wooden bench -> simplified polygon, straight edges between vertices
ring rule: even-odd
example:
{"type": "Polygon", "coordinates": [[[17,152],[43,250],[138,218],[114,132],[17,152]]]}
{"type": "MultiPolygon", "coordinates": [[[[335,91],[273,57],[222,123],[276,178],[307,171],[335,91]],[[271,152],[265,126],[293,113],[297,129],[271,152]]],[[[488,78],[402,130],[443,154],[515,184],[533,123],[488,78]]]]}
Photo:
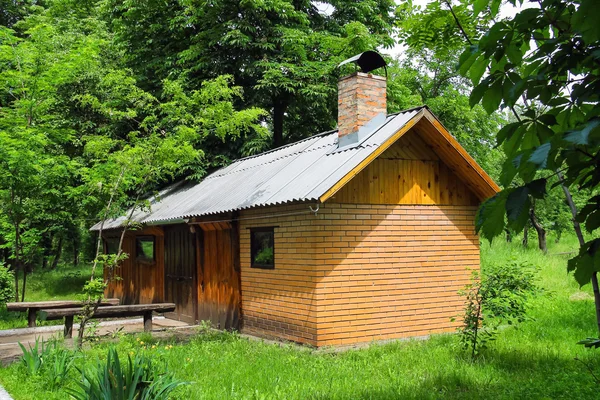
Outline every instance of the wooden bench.
{"type": "MultiPolygon", "coordinates": [[[[154,304],[123,305],[99,307],[91,318],[115,318],[137,316],[143,316],[144,326],[144,331],[148,332],[152,330],[152,312],[167,312],[174,311],[176,306],[174,303],[158,303],[154,304]]],[[[75,307],[77,308],[53,309],[44,309],[40,311],[40,318],[43,320],[55,320],[63,318],[65,323],[64,334],[65,338],[72,338],[72,333],[74,316],[82,314],[83,307],[75,307]]]]}
{"type": "MultiPolygon", "coordinates": [[[[28,302],[17,302],[7,303],[7,311],[28,312],[28,327],[36,327],[36,317],[37,311],[41,310],[60,309],[78,307],[82,306],[82,301],[72,300],[64,300],[60,301],[50,301],[28,302]]],[[[119,305],[119,299],[113,298],[115,299],[104,299],[99,306],[114,306],[119,305]]]]}

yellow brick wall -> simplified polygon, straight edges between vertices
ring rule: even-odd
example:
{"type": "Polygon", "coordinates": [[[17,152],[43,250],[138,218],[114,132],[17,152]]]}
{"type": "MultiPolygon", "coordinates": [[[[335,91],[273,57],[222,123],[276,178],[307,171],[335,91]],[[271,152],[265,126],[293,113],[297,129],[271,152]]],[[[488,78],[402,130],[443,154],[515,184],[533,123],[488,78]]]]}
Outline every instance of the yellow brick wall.
{"type": "Polygon", "coordinates": [[[465,301],[457,293],[469,282],[472,271],[479,268],[479,240],[474,231],[474,219],[477,207],[469,206],[324,204],[319,213],[319,222],[314,222],[319,241],[315,244],[326,252],[315,254],[316,271],[319,276],[316,289],[317,313],[317,346],[340,345],[424,335],[455,330],[457,323],[450,322],[450,318],[460,314],[465,301]]]}
{"type": "Polygon", "coordinates": [[[271,207],[241,211],[240,216],[240,252],[243,331],[250,334],[277,338],[316,345],[315,289],[316,285],[315,253],[324,249],[316,250],[314,230],[319,228],[313,226],[313,222],[317,221],[315,216],[309,212],[308,204],[271,207]],[[274,227],[275,270],[251,268],[250,241],[250,229],[254,227],[274,227]],[[282,214],[293,214],[277,216],[282,214]]]}
{"type": "Polygon", "coordinates": [[[240,235],[243,331],[255,335],[285,339],[319,346],[342,345],[454,331],[457,325],[449,320],[460,313],[465,301],[456,293],[469,282],[472,271],[479,268],[479,240],[474,231],[474,219],[477,207],[471,206],[401,205],[361,205],[325,203],[316,216],[308,212],[308,204],[274,207],[243,211],[240,216],[240,235]],[[275,226],[275,270],[250,269],[250,227],[275,226]],[[270,216],[288,213],[293,215],[264,218],[270,216]]]}

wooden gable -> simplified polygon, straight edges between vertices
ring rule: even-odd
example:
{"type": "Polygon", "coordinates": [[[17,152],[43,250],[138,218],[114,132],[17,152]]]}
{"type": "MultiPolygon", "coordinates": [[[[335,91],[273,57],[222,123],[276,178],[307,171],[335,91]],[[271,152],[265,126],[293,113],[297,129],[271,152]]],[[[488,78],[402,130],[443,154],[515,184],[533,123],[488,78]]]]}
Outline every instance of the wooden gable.
{"type": "Polygon", "coordinates": [[[428,110],[424,109],[369,157],[329,190],[320,200],[341,203],[372,204],[426,204],[449,205],[477,205],[482,201],[492,196],[500,190],[493,180],[481,168],[428,110]]]}
{"type": "Polygon", "coordinates": [[[344,186],[331,198],[331,202],[342,203],[365,204],[426,204],[449,205],[478,205],[478,199],[470,190],[420,137],[417,129],[412,129],[367,166],[357,175],[344,186]]]}

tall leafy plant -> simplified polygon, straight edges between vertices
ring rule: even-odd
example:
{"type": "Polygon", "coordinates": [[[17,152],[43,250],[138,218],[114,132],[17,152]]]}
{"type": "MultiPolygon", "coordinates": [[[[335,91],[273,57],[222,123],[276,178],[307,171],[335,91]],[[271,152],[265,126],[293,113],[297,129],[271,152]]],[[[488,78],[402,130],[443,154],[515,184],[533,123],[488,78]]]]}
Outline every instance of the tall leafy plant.
{"type": "Polygon", "coordinates": [[[128,355],[126,364],[123,365],[115,348],[109,348],[106,363],[99,362],[94,366],[79,370],[81,374],[81,379],[77,384],[77,388],[67,390],[74,399],[83,400],[156,400],[169,399],[172,392],[178,387],[185,383],[174,378],[172,374],[158,372],[156,367],[148,357],[138,354],[133,359],[128,355]]]}

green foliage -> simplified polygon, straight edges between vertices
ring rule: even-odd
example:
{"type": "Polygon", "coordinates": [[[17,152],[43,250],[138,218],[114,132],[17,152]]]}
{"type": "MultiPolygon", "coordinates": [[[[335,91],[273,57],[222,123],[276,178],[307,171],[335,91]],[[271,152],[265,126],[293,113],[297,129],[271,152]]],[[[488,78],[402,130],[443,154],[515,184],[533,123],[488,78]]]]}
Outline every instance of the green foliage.
{"type": "Polygon", "coordinates": [[[62,346],[56,344],[52,349],[48,355],[46,364],[50,366],[47,369],[47,377],[49,384],[51,390],[56,390],[65,385],[69,377],[69,372],[71,371],[75,361],[76,356],[74,352],[66,349],[62,346]]]}
{"type": "Polygon", "coordinates": [[[274,251],[273,247],[265,247],[260,250],[256,255],[254,261],[258,264],[262,264],[269,265],[273,264],[274,260],[274,251]]]}
{"type": "MultiPolygon", "coordinates": [[[[540,7],[523,9],[513,19],[496,21],[483,35],[473,37],[473,44],[464,51],[460,58],[461,72],[470,76],[475,87],[470,96],[471,105],[479,103],[490,113],[502,107],[515,111],[516,121],[503,127],[497,134],[497,142],[507,156],[501,180],[506,190],[487,206],[506,212],[506,223],[517,231],[523,229],[532,198],[547,198],[547,180],[539,178],[560,170],[564,176],[564,184],[588,191],[584,207],[580,209],[577,218],[592,233],[600,226],[599,207],[595,194],[600,178],[596,172],[596,158],[600,150],[600,113],[598,93],[600,62],[596,49],[600,44],[600,37],[590,18],[585,18],[594,1],[566,1],[551,0],[543,2],[540,7]]],[[[594,238],[581,247],[579,254],[568,264],[581,286],[591,281],[592,275],[600,269],[595,250],[600,243],[594,238]]],[[[498,233],[496,228],[485,227],[505,222],[495,211],[494,218],[480,218],[478,226],[486,237],[490,238],[498,233]]],[[[488,15],[495,17],[498,12],[490,8],[488,15]]]]}
{"type": "MultiPolygon", "coordinates": [[[[390,47],[393,43],[392,35],[395,3],[389,0],[364,1],[300,2],[287,0],[251,1],[242,2],[226,0],[212,1],[209,7],[202,3],[190,2],[157,2],[150,4],[141,4],[135,1],[106,1],[103,17],[111,23],[120,44],[129,50],[124,54],[128,65],[141,77],[146,89],[155,94],[163,79],[169,79],[173,76],[184,76],[189,88],[198,88],[203,81],[222,75],[232,75],[235,83],[243,87],[245,97],[238,103],[245,107],[259,107],[269,111],[268,123],[273,135],[273,145],[277,146],[332,128],[335,124],[334,110],[336,102],[336,64],[351,56],[381,46],[390,47]]],[[[242,143],[228,143],[227,153],[238,153],[242,143]]]]}
{"type": "Polygon", "coordinates": [[[39,374],[46,361],[47,358],[52,350],[53,344],[49,345],[42,340],[40,342],[36,337],[35,344],[32,348],[31,344],[27,350],[23,344],[19,343],[19,345],[23,353],[21,360],[26,369],[27,373],[31,376],[35,376],[39,374]]]}
{"type": "Polygon", "coordinates": [[[14,276],[12,272],[0,262],[0,308],[4,306],[8,302],[14,299],[14,276]]]}
{"type": "Polygon", "coordinates": [[[114,348],[109,348],[106,363],[98,362],[95,367],[90,367],[80,370],[82,380],[78,384],[78,389],[69,390],[69,394],[75,399],[86,400],[125,400],[144,399],[151,400],[169,399],[172,392],[184,383],[176,379],[169,373],[159,374],[155,366],[149,358],[137,354],[133,360],[129,355],[127,364],[122,366],[119,356],[114,348]]]}
{"type": "Polygon", "coordinates": [[[473,275],[472,283],[468,284],[462,293],[466,298],[463,324],[459,329],[462,346],[470,352],[472,358],[476,357],[482,350],[486,349],[489,342],[494,340],[498,332],[498,328],[503,324],[513,325],[526,320],[528,301],[532,294],[537,291],[536,277],[531,267],[512,261],[511,263],[498,266],[491,266],[481,277],[476,271],[473,275]]]}

